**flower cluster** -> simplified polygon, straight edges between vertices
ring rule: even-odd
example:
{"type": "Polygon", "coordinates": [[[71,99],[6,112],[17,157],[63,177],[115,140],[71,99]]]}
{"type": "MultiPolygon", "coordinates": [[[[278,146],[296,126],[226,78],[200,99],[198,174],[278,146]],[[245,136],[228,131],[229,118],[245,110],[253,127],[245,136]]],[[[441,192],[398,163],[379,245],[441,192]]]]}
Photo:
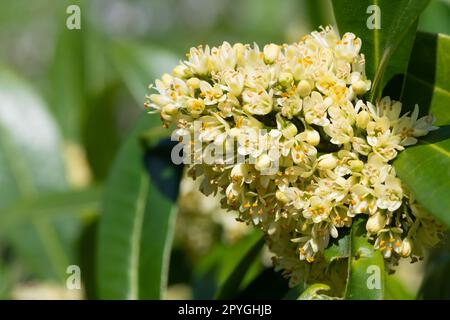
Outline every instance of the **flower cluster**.
{"type": "Polygon", "coordinates": [[[270,248],[275,255],[275,265],[291,278],[291,285],[322,272],[324,267],[323,253],[332,238],[339,238],[352,224],[352,220],[359,215],[367,218],[367,234],[388,261],[395,264],[399,257],[421,256],[423,245],[434,245],[439,239],[441,227],[414,199],[411,193],[397,177],[391,162],[405,147],[416,143],[418,138],[435,129],[432,116],[418,117],[418,106],[413,112],[401,115],[401,103],[385,97],[374,105],[362,99],[371,87],[371,81],[366,78],[364,55],[360,53],[361,40],[351,33],[345,33],[341,39],[331,27],[304,36],[299,43],[281,45],[269,44],[261,50],[257,45],[229,44],[225,42],[219,47],[199,47],[191,49],[186,60],[174,68],[172,75],[166,74],[154,84],[158,93],[149,96],[146,106],[159,112],[165,126],[172,126],[181,135],[195,137],[189,145],[200,143],[200,148],[191,148],[188,152],[197,154],[207,146],[213,145],[225,151],[233,150],[231,157],[217,159],[211,163],[196,162],[190,166],[189,173],[194,179],[201,178],[200,190],[205,194],[220,194],[223,208],[238,212],[238,220],[251,224],[264,231],[270,248]],[[238,143],[230,142],[229,137],[238,138],[238,143]]]}

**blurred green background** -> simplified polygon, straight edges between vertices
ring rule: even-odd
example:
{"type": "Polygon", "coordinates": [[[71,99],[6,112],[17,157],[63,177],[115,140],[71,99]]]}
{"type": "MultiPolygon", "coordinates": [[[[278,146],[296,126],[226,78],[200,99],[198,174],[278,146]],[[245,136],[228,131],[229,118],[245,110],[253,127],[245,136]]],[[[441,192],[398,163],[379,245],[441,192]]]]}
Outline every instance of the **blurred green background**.
{"type": "MultiPolygon", "coordinates": [[[[329,1],[273,0],[166,0],[92,0],[88,1],[14,0],[0,0],[0,298],[95,298],[95,250],[103,187],[118,149],[142,110],[148,84],[164,72],[169,72],[191,47],[199,44],[220,45],[223,41],[249,43],[292,42],[322,25],[334,24],[329,1]],[[83,290],[66,290],[67,270],[68,265],[80,265],[82,272],[83,290]],[[81,30],[66,29],[67,7],[76,3],[81,9],[81,30]]],[[[199,276],[216,257],[226,255],[227,248],[241,252],[252,235],[229,219],[219,217],[217,203],[210,199],[206,200],[194,192],[195,186],[184,181],[179,202],[181,208],[172,257],[175,267],[170,269],[168,297],[209,297],[206,276],[199,276]]],[[[450,1],[434,0],[421,17],[420,30],[450,34],[450,1]]],[[[405,288],[414,295],[422,276],[421,266],[417,265],[397,277],[408,280],[405,288]]],[[[223,266],[220,275],[222,279],[233,266],[223,266]]],[[[156,126],[160,119],[153,117],[156,126]]]]}

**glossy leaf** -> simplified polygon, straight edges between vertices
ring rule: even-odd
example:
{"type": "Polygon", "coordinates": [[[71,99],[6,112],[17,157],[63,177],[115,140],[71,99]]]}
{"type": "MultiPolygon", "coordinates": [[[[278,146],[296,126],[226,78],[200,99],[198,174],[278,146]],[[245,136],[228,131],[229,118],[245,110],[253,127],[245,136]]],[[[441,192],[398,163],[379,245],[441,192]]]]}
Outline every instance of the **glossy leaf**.
{"type": "MultiPolygon", "coordinates": [[[[139,298],[158,299],[163,296],[166,284],[172,232],[176,211],[172,201],[154,185],[145,170],[143,165],[144,153],[139,137],[146,130],[152,127],[150,116],[143,114],[119,152],[114,164],[106,187],[99,232],[99,241],[97,266],[98,288],[99,297],[106,299],[135,299],[139,298]]],[[[167,179],[179,180],[180,176],[171,166],[170,155],[165,154],[165,167],[163,171],[167,179]]]]}
{"type": "Polygon", "coordinates": [[[329,290],[331,289],[328,285],[317,283],[319,284],[314,284],[310,286],[303,291],[298,298],[298,300],[330,300],[333,298],[328,296],[323,292],[331,291],[329,290]]]}
{"type": "Polygon", "coordinates": [[[414,39],[415,31],[417,27],[418,19],[421,13],[427,6],[430,0],[405,0],[403,1],[399,1],[401,6],[397,12],[397,14],[389,28],[380,62],[377,67],[373,80],[373,87],[371,91],[371,99],[372,101],[378,98],[384,86],[390,78],[388,68],[390,64],[393,65],[391,59],[395,53],[399,59],[403,70],[405,62],[409,61],[410,50],[414,39]],[[409,50],[401,52],[397,50],[405,47],[409,50]]]}
{"type": "Polygon", "coordinates": [[[432,132],[426,136],[416,145],[408,148],[399,155],[394,163],[397,174],[407,185],[410,188],[418,202],[431,212],[438,219],[450,228],[450,214],[449,216],[450,200],[448,193],[450,186],[450,126],[445,126],[436,131],[432,132]]]}
{"type": "Polygon", "coordinates": [[[354,220],[351,231],[350,246],[350,257],[348,265],[348,275],[347,284],[345,292],[345,299],[354,300],[362,300],[367,299],[371,300],[384,298],[385,284],[384,259],[380,252],[374,249],[372,244],[369,243],[366,237],[365,224],[365,220],[361,218],[354,220]]]}
{"type": "Polygon", "coordinates": [[[391,1],[387,0],[364,0],[360,1],[342,0],[333,0],[333,6],[336,20],[340,33],[352,32],[362,39],[362,47],[361,52],[365,54],[367,77],[373,80],[371,95],[372,100],[378,98],[382,88],[394,75],[404,73],[407,68],[409,57],[414,39],[418,16],[426,6],[429,0],[418,0],[414,1],[408,0],[391,1]],[[377,19],[380,23],[379,28],[375,27],[377,22],[372,19],[377,19]],[[379,19],[376,18],[379,12],[379,19]]]}
{"type": "Polygon", "coordinates": [[[419,22],[419,30],[436,33],[441,33],[450,34],[450,2],[447,0],[433,0],[422,14],[421,14],[419,22]]]}
{"type": "Polygon", "coordinates": [[[436,117],[435,125],[450,125],[450,58],[448,53],[450,52],[450,36],[441,34],[435,34],[419,32],[414,43],[414,47],[406,76],[405,85],[401,99],[404,105],[404,110],[412,110],[415,104],[419,104],[421,116],[430,113],[436,117]]]}
{"type": "Polygon", "coordinates": [[[343,259],[345,259],[349,257],[350,245],[350,236],[347,231],[347,233],[345,233],[341,232],[340,237],[337,239],[332,239],[330,242],[329,246],[325,249],[324,253],[324,257],[328,264],[336,260],[343,259]]]}

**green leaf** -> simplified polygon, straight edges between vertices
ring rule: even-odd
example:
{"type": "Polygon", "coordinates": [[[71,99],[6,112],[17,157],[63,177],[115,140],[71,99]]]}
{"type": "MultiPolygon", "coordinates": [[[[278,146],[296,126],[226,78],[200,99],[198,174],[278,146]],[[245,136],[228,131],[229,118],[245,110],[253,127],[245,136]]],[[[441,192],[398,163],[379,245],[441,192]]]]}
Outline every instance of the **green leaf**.
{"type": "Polygon", "coordinates": [[[303,291],[298,298],[298,300],[330,300],[333,298],[318,292],[326,291],[330,291],[331,288],[327,285],[318,283],[319,284],[314,284],[310,286],[303,291]]]}
{"type": "MultiPolygon", "coordinates": [[[[216,293],[230,276],[245,255],[260,238],[261,235],[256,229],[249,234],[243,237],[233,244],[227,244],[220,242],[216,243],[211,250],[206,256],[195,263],[195,267],[193,275],[193,291],[194,299],[213,299],[216,293]]],[[[253,280],[252,277],[256,275],[260,270],[261,264],[257,259],[248,271],[242,283],[243,287],[253,280]]]]}
{"type": "Polygon", "coordinates": [[[419,104],[421,115],[432,113],[436,118],[436,124],[445,126],[420,139],[417,145],[409,147],[402,151],[394,163],[398,175],[409,187],[418,201],[445,225],[450,226],[450,217],[447,213],[450,205],[450,200],[447,195],[449,186],[448,175],[450,168],[450,120],[450,62],[448,55],[450,48],[450,36],[418,32],[412,54],[401,99],[404,106],[404,111],[411,111],[416,103],[419,104]]]}
{"type": "Polygon", "coordinates": [[[327,263],[331,263],[336,260],[348,258],[349,257],[350,245],[350,235],[346,234],[341,234],[339,238],[340,239],[333,239],[330,241],[330,245],[325,249],[324,253],[324,257],[327,263]]]}
{"type": "Polygon", "coordinates": [[[362,300],[367,299],[371,300],[384,298],[385,284],[384,259],[379,251],[374,249],[373,245],[369,243],[366,237],[365,224],[365,219],[360,218],[354,220],[352,226],[350,244],[350,255],[348,267],[348,275],[347,284],[345,292],[345,299],[354,300],[362,300]]]}
{"type": "Polygon", "coordinates": [[[447,0],[433,0],[426,9],[421,16],[419,22],[419,30],[436,33],[441,33],[450,34],[450,18],[449,20],[450,12],[450,2],[447,0]]]}
{"type": "MultiPolygon", "coordinates": [[[[86,190],[61,192],[27,198],[23,198],[10,207],[0,210],[0,233],[15,239],[15,247],[25,256],[25,260],[31,263],[34,271],[47,277],[54,277],[53,273],[62,280],[66,278],[65,270],[69,264],[78,264],[75,253],[75,241],[78,236],[78,227],[80,220],[89,220],[96,215],[100,200],[100,188],[86,190]],[[51,270],[46,270],[49,266],[46,259],[51,263],[51,270]],[[43,260],[42,254],[46,254],[43,260]]],[[[85,281],[87,269],[83,273],[83,281],[85,281]]]]}
{"type": "Polygon", "coordinates": [[[77,244],[77,251],[79,258],[79,265],[81,270],[83,270],[82,276],[84,296],[85,300],[91,300],[98,299],[96,277],[96,267],[97,245],[99,218],[98,214],[87,221],[85,223],[77,244]]]}
{"type": "Polygon", "coordinates": [[[408,47],[407,51],[399,51],[401,55],[397,54],[397,57],[401,59],[400,63],[403,67],[400,71],[404,70],[405,64],[408,60],[410,52],[414,39],[415,31],[417,28],[418,18],[422,11],[426,8],[430,1],[431,0],[403,0],[399,11],[397,11],[398,16],[394,17],[394,20],[389,29],[382,55],[373,80],[373,87],[371,93],[371,100],[373,101],[379,97],[384,86],[390,78],[386,78],[389,74],[388,66],[392,63],[391,59],[398,49],[408,47]],[[406,39],[406,43],[402,40],[406,39]]]}
{"type": "Polygon", "coordinates": [[[450,208],[450,197],[448,197],[448,191],[450,187],[450,181],[449,177],[450,167],[450,126],[446,126],[434,131],[421,139],[417,145],[409,147],[406,150],[402,151],[394,162],[396,173],[411,190],[417,201],[433,214],[436,218],[449,227],[450,227],[450,216],[447,209],[450,208]]]}
{"type": "Polygon", "coordinates": [[[395,275],[389,275],[386,277],[385,290],[385,299],[388,300],[414,300],[414,296],[395,275]]]}
{"type": "MultiPolygon", "coordinates": [[[[166,284],[174,220],[176,215],[176,210],[171,200],[151,183],[143,165],[144,151],[140,144],[139,138],[142,132],[151,128],[152,124],[151,116],[143,114],[120,150],[108,179],[104,200],[100,224],[97,267],[98,287],[99,297],[105,299],[160,299],[164,294],[166,284]]],[[[178,184],[179,177],[173,170],[169,171],[171,163],[170,159],[165,156],[166,174],[178,184]]]]}
{"type": "Polygon", "coordinates": [[[362,39],[362,47],[361,51],[365,54],[366,60],[366,67],[367,77],[373,80],[371,95],[371,100],[376,100],[379,96],[383,87],[394,75],[404,73],[407,67],[410,53],[414,39],[418,16],[430,0],[401,0],[397,1],[383,0],[363,0],[359,1],[343,0],[333,0],[333,6],[336,20],[340,33],[351,32],[355,34],[362,39]],[[378,6],[380,15],[380,29],[376,28],[368,28],[369,18],[375,14],[372,5],[378,6]]]}
{"type": "Polygon", "coordinates": [[[146,96],[149,92],[148,87],[152,81],[165,72],[172,69],[177,63],[177,58],[170,52],[157,47],[147,46],[125,42],[118,42],[111,47],[113,61],[118,71],[122,76],[128,89],[138,106],[142,107],[146,96]]]}
{"type": "MultiPolygon", "coordinates": [[[[83,113],[86,108],[86,86],[85,81],[86,77],[85,62],[85,27],[80,30],[70,30],[66,28],[60,28],[61,31],[58,37],[55,49],[55,53],[50,68],[50,84],[49,88],[51,109],[61,129],[63,135],[65,139],[75,142],[79,142],[80,138],[80,132],[83,113]]],[[[84,1],[79,4],[83,13],[84,8],[84,1]]],[[[70,3],[66,0],[67,7],[70,3]]],[[[66,23],[61,19],[61,24],[66,23]]]]}
{"type": "Polygon", "coordinates": [[[419,298],[426,299],[450,299],[450,276],[448,271],[450,267],[450,242],[447,233],[447,238],[443,245],[436,248],[432,249],[430,254],[426,262],[425,273],[419,292],[419,298]]]}
{"type": "Polygon", "coordinates": [[[91,189],[76,191],[70,191],[46,194],[29,198],[23,198],[10,207],[6,208],[0,209],[0,232],[4,233],[13,232],[18,225],[29,224],[30,222],[37,221],[41,219],[51,219],[55,217],[76,216],[80,216],[87,217],[95,213],[98,208],[100,201],[100,189],[95,188],[91,189]]]}
{"type": "Polygon", "coordinates": [[[406,77],[406,79],[401,100],[404,106],[404,110],[412,110],[415,104],[419,104],[421,116],[430,113],[436,117],[436,125],[450,125],[450,57],[447,52],[450,52],[450,36],[446,35],[418,32],[414,45],[406,77]]]}
{"type": "Polygon", "coordinates": [[[233,271],[229,276],[218,292],[217,295],[217,299],[231,299],[237,296],[239,289],[244,278],[247,272],[250,268],[254,261],[259,255],[264,244],[264,239],[260,238],[251,248],[246,254],[233,271]]]}
{"type": "MultiPolygon", "coordinates": [[[[0,195],[0,209],[8,208],[23,198],[38,197],[45,194],[67,190],[64,165],[62,159],[61,135],[43,100],[22,80],[9,71],[0,67],[0,134],[0,187],[2,191],[0,195]]],[[[77,224],[72,218],[53,221],[44,217],[37,217],[28,223],[18,226],[9,233],[9,239],[12,243],[14,250],[26,264],[27,270],[38,276],[63,281],[66,277],[65,271],[68,265],[75,263],[71,246],[76,236],[77,224]]]]}
{"type": "MultiPolygon", "coordinates": [[[[90,166],[94,176],[97,180],[104,181],[109,173],[111,166],[120,144],[120,130],[118,124],[121,113],[117,111],[117,96],[119,91],[117,83],[106,87],[90,99],[89,111],[85,114],[83,126],[83,143],[90,166]]],[[[128,107],[124,105],[124,110],[128,107]]]]}

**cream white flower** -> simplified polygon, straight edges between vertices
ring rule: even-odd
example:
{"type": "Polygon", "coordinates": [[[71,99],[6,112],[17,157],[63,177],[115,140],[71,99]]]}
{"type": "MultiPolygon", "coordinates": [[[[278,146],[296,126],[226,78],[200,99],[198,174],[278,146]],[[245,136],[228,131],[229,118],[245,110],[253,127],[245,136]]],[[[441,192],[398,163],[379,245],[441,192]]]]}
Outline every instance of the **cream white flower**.
{"type": "Polygon", "coordinates": [[[273,101],[273,92],[271,89],[268,93],[264,88],[255,88],[251,89],[245,89],[242,95],[244,103],[243,109],[250,114],[257,115],[265,115],[269,113],[272,109],[273,101]]]}
{"type": "Polygon", "coordinates": [[[204,100],[205,105],[214,105],[225,100],[226,96],[223,92],[219,85],[217,84],[213,86],[207,82],[205,81],[201,81],[200,84],[200,88],[201,92],[200,95],[204,100]]]}
{"type": "Polygon", "coordinates": [[[343,58],[349,62],[353,61],[353,60],[357,55],[358,54],[362,44],[360,39],[355,37],[355,35],[351,33],[347,33],[343,36],[342,40],[338,40],[336,44],[335,51],[337,56],[343,58]]]}
{"type": "Polygon", "coordinates": [[[376,213],[369,217],[366,224],[366,228],[369,233],[375,234],[385,227],[387,220],[386,216],[383,212],[377,211],[376,213]]]}
{"type": "Polygon", "coordinates": [[[329,201],[317,196],[312,196],[310,199],[310,205],[303,212],[303,216],[308,219],[312,219],[313,222],[316,223],[320,222],[324,220],[328,217],[329,214],[331,209],[331,205],[330,201],[329,201]]]}
{"type": "Polygon", "coordinates": [[[224,72],[223,76],[223,80],[226,84],[225,89],[227,91],[231,94],[237,97],[238,96],[240,95],[244,87],[245,75],[236,71],[232,70],[228,70],[224,72]]]}
{"type": "Polygon", "coordinates": [[[418,119],[418,114],[419,112],[418,105],[416,105],[411,116],[412,117],[404,116],[394,125],[393,129],[393,133],[399,135],[401,139],[401,144],[404,146],[412,145],[417,143],[417,137],[425,136],[428,132],[439,129],[433,125],[434,117],[430,115],[418,119]]]}
{"type": "Polygon", "coordinates": [[[324,127],[324,130],[327,135],[331,137],[331,143],[338,145],[348,143],[353,140],[352,139],[354,135],[352,127],[349,122],[346,118],[342,117],[332,121],[331,124],[324,127]]]}
{"type": "Polygon", "coordinates": [[[303,102],[303,106],[305,113],[305,119],[307,123],[313,124],[321,126],[327,126],[330,122],[327,116],[326,112],[328,108],[332,103],[331,99],[327,98],[324,100],[322,96],[317,91],[313,91],[310,96],[306,97],[303,102]]]}
{"type": "Polygon", "coordinates": [[[207,75],[210,71],[209,67],[210,61],[210,50],[208,45],[204,49],[200,46],[196,48],[191,48],[191,49],[188,55],[188,60],[184,62],[191,69],[192,73],[201,76],[207,75]]]}
{"type": "Polygon", "coordinates": [[[396,210],[400,207],[402,203],[403,193],[401,182],[399,179],[389,175],[384,183],[385,184],[379,184],[375,185],[375,194],[377,198],[377,206],[382,209],[386,209],[392,212],[396,210]]]}
{"type": "Polygon", "coordinates": [[[190,50],[187,60],[175,67],[171,75],[165,74],[150,88],[156,92],[147,97],[146,107],[160,114],[165,127],[173,126],[181,136],[190,138],[184,151],[193,157],[188,172],[191,177],[200,180],[199,187],[201,193],[219,195],[223,209],[235,211],[238,219],[263,231],[268,245],[274,256],[274,263],[290,280],[290,284],[319,280],[330,275],[324,252],[332,238],[340,238],[344,233],[341,228],[350,228],[354,219],[365,218],[367,235],[391,266],[401,257],[422,255],[424,246],[432,246],[440,240],[443,229],[416,201],[411,193],[397,177],[391,162],[405,147],[416,143],[418,138],[435,129],[432,116],[419,117],[418,107],[411,113],[402,114],[401,103],[385,97],[374,104],[364,100],[364,95],[371,89],[371,81],[365,74],[365,58],[360,52],[362,42],[353,34],[347,33],[341,38],[330,26],[305,36],[297,43],[279,45],[270,43],[261,49],[256,45],[222,43],[219,47],[197,47],[190,50]]]}

